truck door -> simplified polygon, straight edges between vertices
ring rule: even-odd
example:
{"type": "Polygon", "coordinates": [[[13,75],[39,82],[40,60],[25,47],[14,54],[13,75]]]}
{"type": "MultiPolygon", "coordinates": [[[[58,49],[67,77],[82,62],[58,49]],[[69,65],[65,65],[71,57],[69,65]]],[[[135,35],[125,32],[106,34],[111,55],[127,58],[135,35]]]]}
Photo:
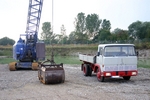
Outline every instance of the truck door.
{"type": "Polygon", "coordinates": [[[101,46],[98,51],[97,60],[96,58],[96,63],[100,65],[100,68],[102,66],[103,62],[103,48],[101,46]]]}

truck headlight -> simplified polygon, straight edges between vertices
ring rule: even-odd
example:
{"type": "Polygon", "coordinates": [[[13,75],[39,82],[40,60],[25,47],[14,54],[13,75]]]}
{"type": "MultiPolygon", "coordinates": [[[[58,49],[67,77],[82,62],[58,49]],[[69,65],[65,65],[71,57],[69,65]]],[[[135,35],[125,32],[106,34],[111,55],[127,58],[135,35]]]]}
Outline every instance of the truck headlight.
{"type": "Polygon", "coordinates": [[[106,73],[106,76],[111,76],[111,73],[106,73]]]}
{"type": "Polygon", "coordinates": [[[136,75],[137,73],[136,72],[132,72],[132,75],[136,75]]]}

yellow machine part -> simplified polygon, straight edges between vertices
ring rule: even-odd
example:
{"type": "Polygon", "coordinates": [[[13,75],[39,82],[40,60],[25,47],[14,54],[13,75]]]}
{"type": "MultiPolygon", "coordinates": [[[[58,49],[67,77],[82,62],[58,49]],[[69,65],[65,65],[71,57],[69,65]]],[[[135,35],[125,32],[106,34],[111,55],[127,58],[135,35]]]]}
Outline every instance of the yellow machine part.
{"type": "Polygon", "coordinates": [[[38,70],[38,62],[33,62],[32,65],[32,70],[38,70]]]}
{"type": "Polygon", "coordinates": [[[16,69],[16,62],[12,62],[10,63],[9,64],[9,70],[11,71],[15,71],[16,69]]]}

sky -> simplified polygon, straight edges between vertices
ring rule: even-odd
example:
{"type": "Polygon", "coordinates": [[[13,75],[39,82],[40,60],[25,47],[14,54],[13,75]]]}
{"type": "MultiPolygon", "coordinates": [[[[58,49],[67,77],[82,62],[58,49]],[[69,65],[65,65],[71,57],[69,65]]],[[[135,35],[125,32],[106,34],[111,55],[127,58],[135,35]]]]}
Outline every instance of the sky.
{"type": "MultiPolygon", "coordinates": [[[[138,20],[143,22],[148,21],[150,21],[150,0],[53,0],[53,23],[54,33],[59,34],[60,34],[60,29],[62,25],[64,25],[66,30],[66,34],[68,35],[75,29],[73,24],[78,13],[82,12],[86,15],[91,14],[95,14],[99,15],[100,20],[101,19],[106,19],[110,21],[111,25],[111,31],[112,31],[117,28],[127,30],[129,25],[138,20]]],[[[20,34],[25,34],[27,19],[29,0],[0,0],[0,38],[6,37],[6,36],[16,41],[20,38],[20,34]]],[[[52,22],[52,0],[44,0],[43,3],[42,13],[41,16],[40,27],[39,31],[38,36],[40,39],[40,34],[42,31],[41,26],[42,28],[42,23],[47,22],[52,22]]]]}

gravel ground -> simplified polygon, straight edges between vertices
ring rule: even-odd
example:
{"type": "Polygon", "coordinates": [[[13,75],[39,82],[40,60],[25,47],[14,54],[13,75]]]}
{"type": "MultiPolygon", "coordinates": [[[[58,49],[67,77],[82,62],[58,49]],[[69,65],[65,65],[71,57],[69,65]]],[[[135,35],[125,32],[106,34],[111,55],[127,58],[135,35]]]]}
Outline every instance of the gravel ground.
{"type": "Polygon", "coordinates": [[[106,79],[105,82],[98,82],[96,76],[96,74],[94,74],[90,77],[85,77],[80,69],[80,65],[64,65],[65,72],[65,76],[66,78],[64,83],[51,85],[46,85],[41,83],[38,79],[37,75],[38,75],[37,71],[26,70],[12,71],[10,72],[8,67],[5,63],[5,65],[0,65],[0,100],[103,100],[150,100],[150,69],[140,68],[138,70],[138,76],[131,77],[130,81],[126,81],[121,78],[114,79],[106,79]]]}

